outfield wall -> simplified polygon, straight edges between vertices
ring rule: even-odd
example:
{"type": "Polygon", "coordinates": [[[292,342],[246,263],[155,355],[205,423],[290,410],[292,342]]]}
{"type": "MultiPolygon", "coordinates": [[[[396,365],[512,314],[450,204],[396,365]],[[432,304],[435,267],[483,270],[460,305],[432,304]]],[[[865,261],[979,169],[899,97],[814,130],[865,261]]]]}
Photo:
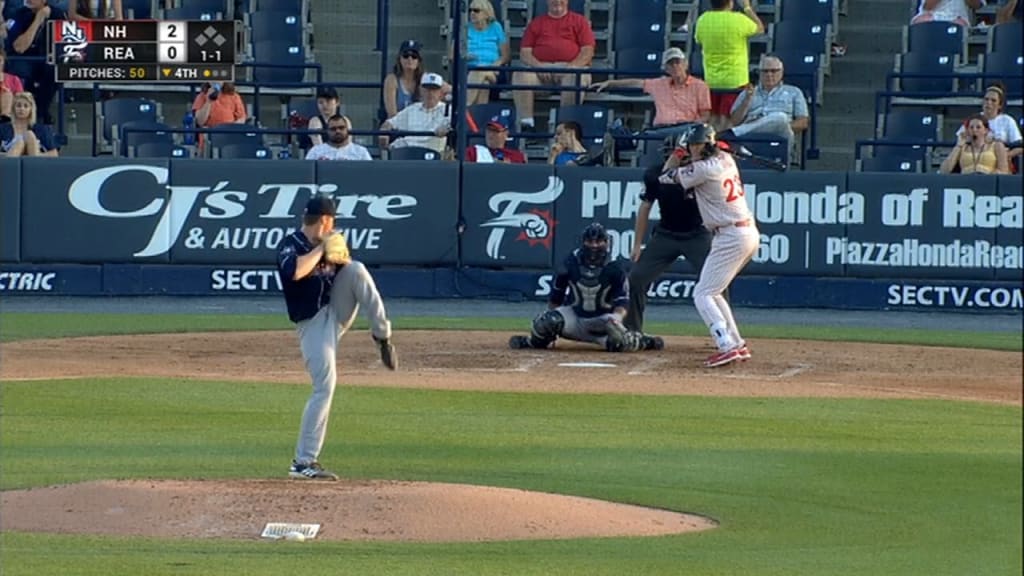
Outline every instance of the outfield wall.
{"type": "MultiPolygon", "coordinates": [[[[277,242],[297,226],[302,207],[311,193],[330,193],[339,203],[337,227],[345,231],[356,257],[373,267],[385,294],[395,297],[490,297],[540,300],[547,293],[551,264],[574,245],[584,224],[598,219],[611,230],[615,254],[627,258],[643,179],[639,169],[484,165],[424,162],[341,162],[76,158],[0,159],[0,293],[95,295],[271,293],[279,289],[273,266],[277,242]]],[[[756,212],[763,244],[735,285],[733,298],[742,305],[879,309],[892,308],[969,308],[989,310],[1020,310],[1024,250],[1021,179],[1016,177],[746,171],[743,175],[747,199],[756,212]]],[[[655,300],[688,300],[694,277],[681,261],[649,291],[655,300]]]]}

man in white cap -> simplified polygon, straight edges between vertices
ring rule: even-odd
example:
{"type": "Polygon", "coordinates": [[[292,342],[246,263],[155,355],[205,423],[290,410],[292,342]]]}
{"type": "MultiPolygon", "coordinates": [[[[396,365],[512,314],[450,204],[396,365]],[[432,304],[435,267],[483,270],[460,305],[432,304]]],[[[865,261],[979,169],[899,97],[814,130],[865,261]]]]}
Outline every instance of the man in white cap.
{"type": "Polygon", "coordinates": [[[711,109],[710,92],[708,86],[700,79],[692,76],[688,73],[686,56],[680,48],[672,47],[665,51],[662,58],[663,69],[667,75],[659,78],[637,79],[628,78],[604,81],[593,85],[594,89],[600,92],[607,88],[637,88],[650,95],[654,101],[656,113],[653,123],[654,128],[669,126],[686,122],[707,122],[711,109]]]}
{"type": "MultiPolygon", "coordinates": [[[[435,136],[408,136],[400,137],[390,144],[391,148],[415,146],[433,149],[440,153],[445,150],[446,136],[451,129],[450,107],[442,99],[443,78],[437,73],[425,73],[420,81],[421,101],[411,104],[383,123],[380,129],[386,131],[432,132],[435,136]]],[[[378,140],[382,149],[388,147],[389,136],[381,135],[378,140]]]]}

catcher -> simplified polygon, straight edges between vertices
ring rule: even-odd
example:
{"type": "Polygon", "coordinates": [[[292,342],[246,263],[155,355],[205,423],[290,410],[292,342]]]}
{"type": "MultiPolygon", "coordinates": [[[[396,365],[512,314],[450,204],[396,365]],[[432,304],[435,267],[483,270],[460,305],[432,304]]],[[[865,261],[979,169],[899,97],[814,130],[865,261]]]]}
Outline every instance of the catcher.
{"type": "Polygon", "coordinates": [[[622,263],[611,259],[609,236],[603,225],[594,221],[585,228],[582,235],[582,244],[564,259],[556,270],[554,284],[549,298],[548,309],[533,320],[531,334],[527,336],[517,335],[510,338],[509,346],[514,349],[547,349],[560,337],[583,342],[593,342],[604,346],[609,352],[631,352],[643,350],[660,350],[665,346],[662,339],[626,329],[623,323],[629,300],[629,285],[626,271],[622,263]],[[567,289],[571,294],[571,300],[566,302],[567,289]]]}
{"type": "Polygon", "coordinates": [[[363,264],[351,258],[344,236],[333,231],[337,206],[330,197],[316,196],[307,203],[303,217],[301,229],[284,238],[280,246],[277,265],[289,317],[296,325],[302,356],[312,381],[313,392],[306,404],[293,462],[288,476],[299,479],[337,480],[337,476],[320,465],[318,459],[325,438],[329,414],[337,379],[336,353],[338,342],[351,325],[361,304],[367,314],[372,335],[379,348],[382,363],[391,370],[397,369],[397,356],[391,342],[391,327],[380,295],[371,276],[363,264]]]}

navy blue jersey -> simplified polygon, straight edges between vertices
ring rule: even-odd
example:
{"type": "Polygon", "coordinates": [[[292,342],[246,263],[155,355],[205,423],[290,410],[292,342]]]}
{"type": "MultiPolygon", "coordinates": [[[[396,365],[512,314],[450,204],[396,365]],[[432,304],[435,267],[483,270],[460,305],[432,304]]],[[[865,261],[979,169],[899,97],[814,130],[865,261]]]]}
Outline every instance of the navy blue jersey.
{"type": "Polygon", "coordinates": [[[679,234],[686,234],[701,230],[703,225],[696,200],[692,192],[683,189],[676,184],[663,184],[658,181],[661,171],[661,165],[650,167],[644,174],[645,189],[639,198],[643,201],[659,204],[661,219],[658,226],[666,231],[679,234]]]}
{"type": "Polygon", "coordinates": [[[578,316],[583,318],[594,317],[611,312],[616,308],[627,308],[629,299],[628,273],[621,261],[610,261],[601,266],[591,267],[585,265],[581,262],[577,250],[568,255],[556,269],[554,283],[549,300],[552,304],[560,306],[567,302],[571,305],[578,316]],[[566,301],[567,291],[569,296],[566,301]]]}
{"type": "Polygon", "coordinates": [[[310,252],[314,247],[301,231],[296,231],[283,239],[278,254],[277,265],[289,317],[294,323],[311,318],[323,307],[329,303],[331,290],[337,270],[336,266],[321,260],[310,274],[297,280],[294,279],[298,257],[310,252]]]}

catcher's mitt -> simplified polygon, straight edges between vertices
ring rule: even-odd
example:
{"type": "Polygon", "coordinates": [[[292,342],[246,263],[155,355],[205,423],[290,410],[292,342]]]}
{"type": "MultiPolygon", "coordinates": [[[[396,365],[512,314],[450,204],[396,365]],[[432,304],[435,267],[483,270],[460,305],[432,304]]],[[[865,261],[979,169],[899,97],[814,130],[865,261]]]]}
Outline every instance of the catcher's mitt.
{"type": "Polygon", "coordinates": [[[348,264],[351,260],[351,256],[344,235],[339,232],[334,232],[324,240],[324,258],[329,262],[335,264],[348,264]]]}
{"type": "Polygon", "coordinates": [[[398,356],[393,344],[391,344],[389,339],[380,339],[374,338],[374,339],[378,345],[381,357],[381,360],[384,366],[393,371],[397,369],[398,365],[398,356]]]}

